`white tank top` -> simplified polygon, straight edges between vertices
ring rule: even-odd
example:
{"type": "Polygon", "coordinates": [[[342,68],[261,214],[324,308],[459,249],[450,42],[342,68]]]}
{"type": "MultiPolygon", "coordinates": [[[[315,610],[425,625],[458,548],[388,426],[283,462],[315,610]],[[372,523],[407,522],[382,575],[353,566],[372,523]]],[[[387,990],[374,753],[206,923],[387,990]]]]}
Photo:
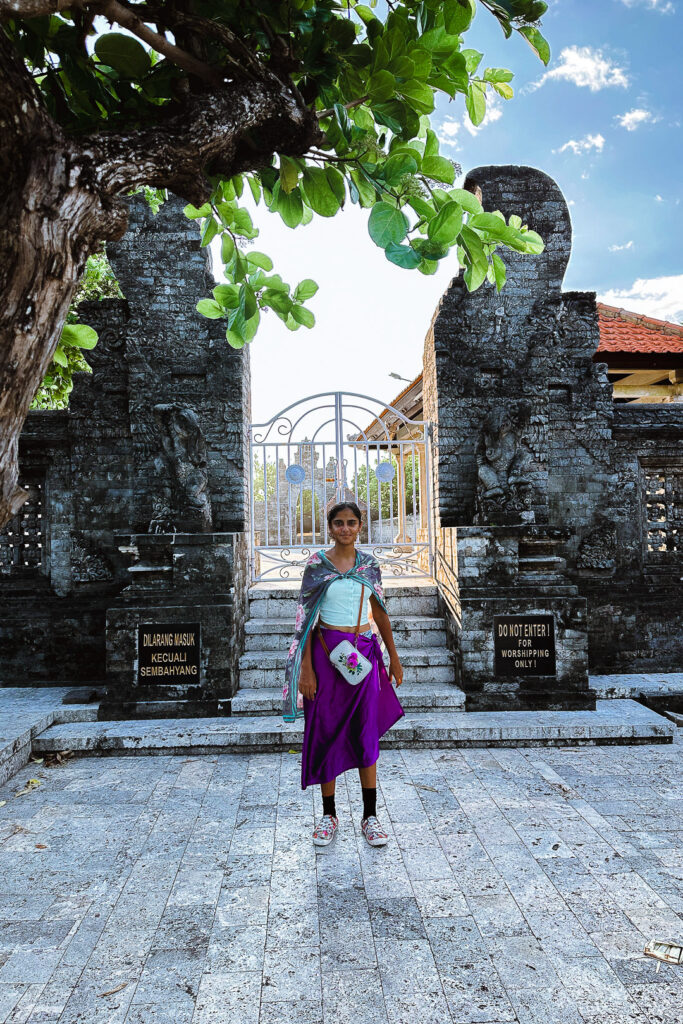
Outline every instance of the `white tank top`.
{"type": "Polygon", "coordinates": [[[354,626],[358,620],[359,605],[361,598],[361,592],[368,597],[364,602],[364,612],[361,616],[361,624],[368,621],[368,604],[371,593],[371,589],[350,578],[344,578],[340,577],[328,586],[319,610],[321,620],[329,625],[348,626],[354,626]]]}

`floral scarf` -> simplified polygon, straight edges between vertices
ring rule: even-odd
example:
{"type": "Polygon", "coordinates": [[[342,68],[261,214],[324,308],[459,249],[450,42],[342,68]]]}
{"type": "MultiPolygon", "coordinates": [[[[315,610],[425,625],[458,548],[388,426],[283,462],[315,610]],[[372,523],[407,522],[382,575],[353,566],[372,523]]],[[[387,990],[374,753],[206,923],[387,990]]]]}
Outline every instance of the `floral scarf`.
{"type": "Polygon", "coordinates": [[[318,617],[318,612],[327,588],[337,578],[353,579],[369,588],[386,612],[379,562],[372,556],[357,549],[355,567],[342,574],[329,560],[322,549],[312,555],[305,565],[296,613],[294,638],[289,649],[283,689],[283,719],[290,723],[304,716],[302,695],[297,692],[303,653],[308,636],[318,617]]]}

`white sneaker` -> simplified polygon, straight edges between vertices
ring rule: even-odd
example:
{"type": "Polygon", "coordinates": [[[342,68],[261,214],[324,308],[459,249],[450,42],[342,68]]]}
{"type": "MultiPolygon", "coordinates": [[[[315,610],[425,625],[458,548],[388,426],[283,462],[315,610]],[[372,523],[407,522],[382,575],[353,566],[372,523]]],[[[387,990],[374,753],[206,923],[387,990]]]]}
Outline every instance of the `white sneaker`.
{"type": "Polygon", "coordinates": [[[321,846],[325,846],[332,842],[338,827],[338,817],[329,815],[323,815],[321,820],[315,827],[313,833],[313,844],[321,846]]]}
{"type": "Polygon", "coordinates": [[[361,820],[361,828],[369,845],[374,846],[383,846],[389,841],[389,835],[380,824],[376,816],[370,816],[361,820]]]}

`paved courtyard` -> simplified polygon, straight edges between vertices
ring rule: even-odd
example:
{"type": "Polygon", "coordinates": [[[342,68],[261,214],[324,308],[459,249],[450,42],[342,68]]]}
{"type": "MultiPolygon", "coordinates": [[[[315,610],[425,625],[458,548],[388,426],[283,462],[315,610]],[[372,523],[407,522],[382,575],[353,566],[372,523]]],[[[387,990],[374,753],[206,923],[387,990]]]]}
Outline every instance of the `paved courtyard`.
{"type": "Polygon", "coordinates": [[[300,754],[77,758],[52,768],[30,763],[0,789],[0,920],[0,1021],[29,1024],[330,1024],[428,1024],[445,1023],[680,1024],[683,1014],[683,969],[657,966],[641,956],[650,935],[683,937],[683,802],[681,745],[664,746],[382,751],[378,813],[395,837],[385,849],[370,849],[359,831],[360,790],[356,771],[337,781],[341,832],[331,847],[315,850],[310,841],[314,810],[320,812],[319,791],[300,791],[300,754]],[[17,797],[31,777],[43,784],[17,797]]]}

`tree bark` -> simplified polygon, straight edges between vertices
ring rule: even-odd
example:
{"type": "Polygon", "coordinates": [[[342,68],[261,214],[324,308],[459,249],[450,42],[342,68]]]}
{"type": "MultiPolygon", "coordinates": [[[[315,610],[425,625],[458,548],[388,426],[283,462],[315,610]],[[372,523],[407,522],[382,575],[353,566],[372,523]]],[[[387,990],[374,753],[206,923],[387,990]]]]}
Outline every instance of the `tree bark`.
{"type": "Polygon", "coordinates": [[[30,404],[51,362],[72,298],[89,254],[103,241],[119,238],[126,230],[128,209],[125,195],[141,183],[168,189],[195,204],[202,204],[211,192],[205,173],[228,176],[266,164],[274,151],[300,156],[321,137],[313,111],[299,104],[296,96],[264,67],[261,79],[227,82],[210,91],[191,95],[171,112],[161,107],[160,124],[145,130],[94,133],[84,138],[68,138],[46,113],[37,89],[4,34],[0,32],[0,171],[4,195],[0,223],[0,529],[21,506],[29,494],[18,485],[18,441],[30,404]]]}

